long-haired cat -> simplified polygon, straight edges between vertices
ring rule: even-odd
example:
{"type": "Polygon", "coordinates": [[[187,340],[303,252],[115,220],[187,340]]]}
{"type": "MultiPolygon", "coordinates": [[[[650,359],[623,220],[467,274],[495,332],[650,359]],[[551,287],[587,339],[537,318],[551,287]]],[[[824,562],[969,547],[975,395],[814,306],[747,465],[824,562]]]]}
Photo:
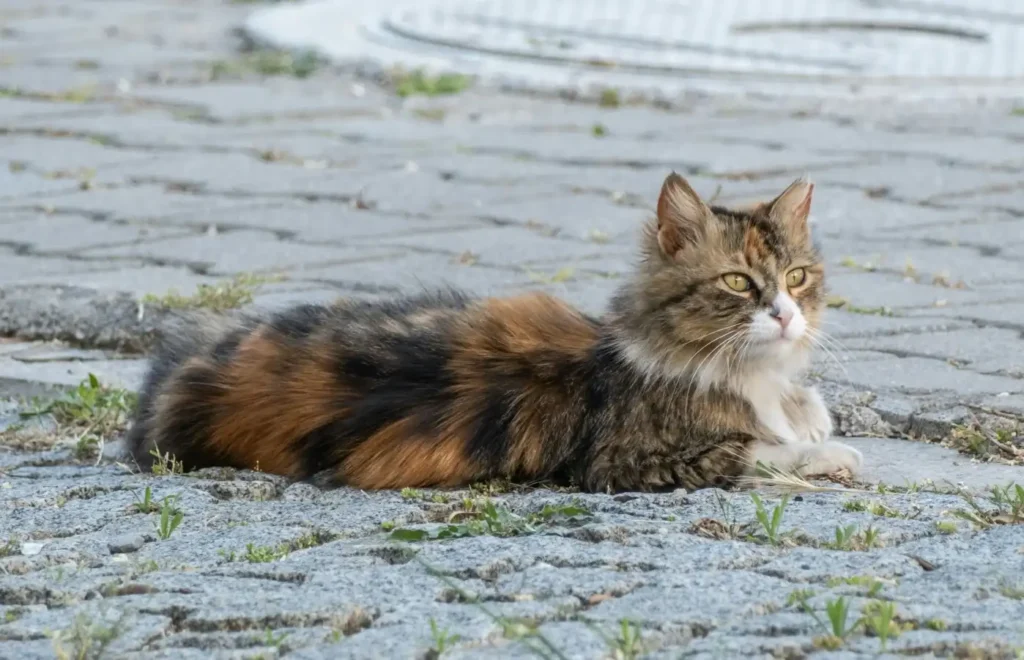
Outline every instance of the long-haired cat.
{"type": "Polygon", "coordinates": [[[859,469],[862,458],[854,448],[831,440],[832,420],[818,393],[793,380],[807,364],[824,304],[824,265],[807,228],[813,185],[799,179],[772,201],[742,212],[706,205],[683,178],[673,173],[663,183],[656,214],[643,233],[640,263],[601,318],[591,318],[543,292],[476,300],[451,291],[384,302],[343,301],[327,306],[303,305],[263,318],[200,318],[167,334],[152,363],[127,443],[139,465],[151,465],[153,449],[176,456],[186,467],[233,466],[303,478],[328,469],[337,483],[367,489],[425,486],[452,487],[499,476],[519,481],[566,481],[596,492],[724,485],[753,472],[758,462],[809,475],[859,469]]]}

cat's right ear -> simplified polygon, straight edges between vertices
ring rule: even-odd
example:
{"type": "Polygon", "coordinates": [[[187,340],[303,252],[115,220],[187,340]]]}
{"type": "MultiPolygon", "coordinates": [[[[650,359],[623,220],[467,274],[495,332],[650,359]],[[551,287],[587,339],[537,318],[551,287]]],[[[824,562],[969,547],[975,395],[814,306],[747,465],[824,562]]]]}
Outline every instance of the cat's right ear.
{"type": "Polygon", "coordinates": [[[657,206],[657,217],[658,225],[657,240],[662,251],[667,257],[672,257],[683,248],[689,245],[698,243],[702,237],[708,220],[712,213],[708,207],[682,176],[673,172],[664,180],[657,206]]]}

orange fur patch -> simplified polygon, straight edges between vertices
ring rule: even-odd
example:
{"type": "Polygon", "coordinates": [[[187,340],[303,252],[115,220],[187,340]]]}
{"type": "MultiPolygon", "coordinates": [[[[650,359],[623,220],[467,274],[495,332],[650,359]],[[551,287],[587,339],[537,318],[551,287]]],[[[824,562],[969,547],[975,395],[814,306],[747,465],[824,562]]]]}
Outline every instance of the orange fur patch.
{"type": "Polygon", "coordinates": [[[524,379],[516,385],[520,390],[518,412],[509,425],[509,452],[503,468],[510,474],[532,475],[544,472],[545,446],[551,441],[545,424],[569,405],[564,399],[564,383],[554,382],[564,363],[585,361],[599,337],[593,323],[569,305],[547,294],[533,293],[505,299],[490,299],[483,302],[477,314],[473,316],[452,362],[461,396],[452,417],[456,424],[469,426],[472,417],[486,405],[486,392],[491,383],[489,374],[518,375],[524,379]]]}
{"type": "Polygon", "coordinates": [[[343,462],[340,471],[343,482],[356,488],[377,489],[424,486],[450,487],[459,485],[483,476],[481,470],[468,459],[465,452],[465,439],[457,435],[445,435],[436,439],[417,435],[412,430],[413,419],[404,418],[381,429],[357,447],[343,462]]]}
{"type": "Polygon", "coordinates": [[[264,328],[253,333],[239,345],[235,358],[221,377],[225,390],[218,402],[217,411],[210,433],[209,444],[214,451],[229,458],[237,464],[279,474],[297,476],[301,469],[301,456],[293,447],[294,441],[339,416],[340,383],[334,377],[325,361],[330,354],[314,350],[298,358],[294,349],[282,345],[264,328]],[[282,380],[274,374],[284,374],[282,380]]]}

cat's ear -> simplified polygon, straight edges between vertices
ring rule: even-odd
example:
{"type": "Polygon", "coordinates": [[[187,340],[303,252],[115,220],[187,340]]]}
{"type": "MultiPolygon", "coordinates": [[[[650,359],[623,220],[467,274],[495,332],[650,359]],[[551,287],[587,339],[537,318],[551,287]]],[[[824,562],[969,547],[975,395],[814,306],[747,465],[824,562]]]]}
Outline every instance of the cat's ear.
{"type": "Polygon", "coordinates": [[[664,181],[660,194],[657,207],[658,230],[657,235],[659,245],[665,256],[672,257],[685,246],[699,242],[712,212],[682,176],[672,172],[664,181]]]}
{"type": "Polygon", "coordinates": [[[807,231],[807,223],[811,206],[814,184],[804,177],[795,181],[773,201],[769,205],[770,216],[784,226],[796,231],[803,232],[807,231]]]}

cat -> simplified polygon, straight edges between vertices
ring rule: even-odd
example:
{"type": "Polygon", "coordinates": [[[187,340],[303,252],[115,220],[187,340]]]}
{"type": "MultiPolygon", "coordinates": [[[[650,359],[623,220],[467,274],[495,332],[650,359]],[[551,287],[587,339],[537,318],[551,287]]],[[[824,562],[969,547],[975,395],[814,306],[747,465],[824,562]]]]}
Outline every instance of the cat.
{"type": "Polygon", "coordinates": [[[810,476],[861,468],[862,456],[856,449],[830,439],[833,421],[819,393],[795,381],[808,363],[824,307],[824,264],[807,225],[814,184],[798,179],[774,199],[743,212],[709,205],[674,171],[664,179],[655,214],[643,231],[639,264],[598,319],[540,291],[503,298],[472,298],[448,289],[381,302],[341,301],[328,305],[301,305],[268,316],[199,317],[166,334],[152,360],[126,444],[141,467],[150,467],[155,452],[174,455],[188,469],[217,465],[260,470],[301,480],[327,470],[335,483],[363,489],[460,486],[490,478],[572,484],[586,491],[615,492],[729,486],[766,465],[810,476]]]}

